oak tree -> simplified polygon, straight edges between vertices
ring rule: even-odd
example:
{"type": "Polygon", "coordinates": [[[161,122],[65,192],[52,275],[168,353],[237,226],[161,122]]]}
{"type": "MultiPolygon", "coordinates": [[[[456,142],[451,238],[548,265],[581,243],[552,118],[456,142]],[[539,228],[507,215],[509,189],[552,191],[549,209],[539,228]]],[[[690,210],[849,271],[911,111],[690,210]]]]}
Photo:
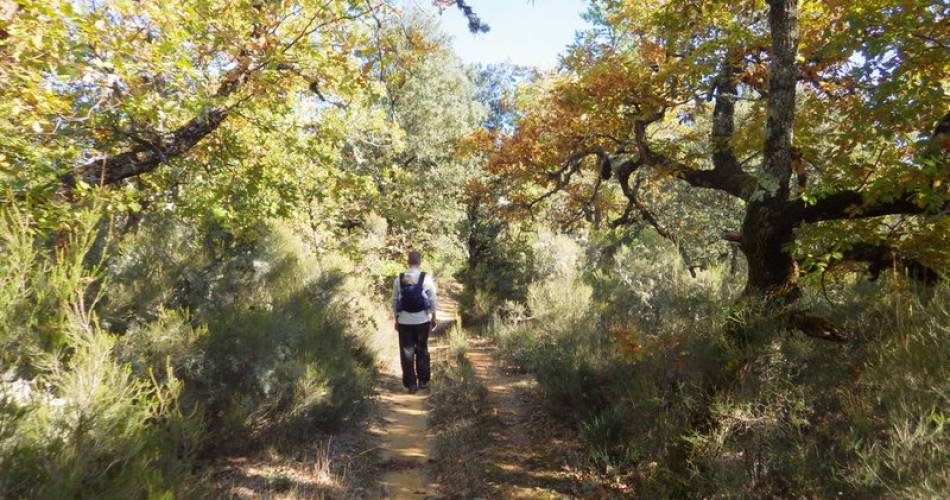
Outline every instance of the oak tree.
{"type": "Polygon", "coordinates": [[[563,57],[561,72],[539,85],[524,103],[523,116],[495,153],[492,167],[525,185],[523,204],[532,207],[563,193],[588,207],[601,201],[602,182],[614,178],[624,200],[618,220],[643,218],[675,242],[676,236],[664,228],[663,215],[642,201],[641,190],[663,178],[719,193],[740,206],[741,222],[726,237],[738,243],[748,262],[747,294],[792,300],[797,294],[802,265],[816,266],[816,253],[871,262],[872,271],[896,262],[919,277],[934,278],[939,267],[947,263],[950,115],[947,111],[948,7],[941,2],[878,1],[874,2],[773,0],[661,2],[641,0],[594,1],[587,16],[595,23],[563,57]]]}

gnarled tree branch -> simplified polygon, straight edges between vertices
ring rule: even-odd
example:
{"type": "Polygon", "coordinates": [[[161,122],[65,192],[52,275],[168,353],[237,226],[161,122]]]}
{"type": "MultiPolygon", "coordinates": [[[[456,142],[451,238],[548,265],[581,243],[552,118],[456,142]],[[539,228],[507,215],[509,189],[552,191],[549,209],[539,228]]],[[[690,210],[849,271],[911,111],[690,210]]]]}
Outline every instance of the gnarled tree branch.
{"type": "MultiPolygon", "coordinates": [[[[61,176],[60,180],[67,189],[73,189],[80,181],[90,185],[104,186],[152,171],[161,164],[186,154],[203,139],[218,128],[228,117],[236,104],[215,106],[190,120],[169,134],[152,134],[159,139],[146,142],[133,140],[134,144],[125,151],[92,160],[61,176]]],[[[254,72],[273,62],[273,57],[264,57],[266,50],[262,48],[251,49],[247,48],[241,51],[236,66],[226,73],[213,96],[220,100],[235,94],[254,72]]],[[[331,23],[355,18],[349,15],[335,18],[314,26],[321,12],[317,12],[294,38],[280,47],[278,53],[283,54],[317,30],[331,23]]],[[[253,45],[259,45],[268,30],[276,29],[276,25],[269,27],[255,23],[249,37],[253,45]]],[[[307,78],[311,90],[323,99],[315,78],[307,78]]],[[[300,74],[291,64],[277,64],[277,69],[291,71],[300,74]]],[[[364,15],[377,7],[370,7],[354,16],[364,15]]]]}
{"type": "Polygon", "coordinates": [[[707,175],[701,179],[697,177],[696,181],[715,185],[702,187],[715,187],[745,200],[755,186],[754,178],[744,172],[738,159],[733,152],[731,141],[735,131],[735,102],[738,96],[736,78],[738,71],[737,66],[730,55],[723,64],[723,68],[714,87],[715,101],[711,134],[712,158],[715,175],[707,175]]]}
{"type": "Polygon", "coordinates": [[[104,158],[90,161],[75,171],[62,176],[61,180],[67,188],[73,188],[81,181],[90,185],[107,185],[154,170],[159,165],[168,160],[182,156],[221,124],[229,114],[225,108],[213,108],[206,113],[192,119],[173,133],[171,139],[151,143],[147,145],[139,143],[127,151],[104,158]]]}
{"type": "MultiPolygon", "coordinates": [[[[920,206],[913,202],[914,193],[906,193],[898,198],[887,201],[869,203],[865,202],[863,194],[857,191],[842,191],[820,199],[813,205],[806,206],[800,199],[789,202],[789,210],[797,213],[802,222],[810,223],[834,220],[868,218],[886,215],[905,214],[918,214],[935,213],[932,209],[920,206]]],[[[950,210],[950,201],[946,201],[936,212],[950,210]]]]}
{"type": "MultiPolygon", "coordinates": [[[[819,200],[815,204],[806,206],[802,200],[791,200],[788,205],[788,210],[798,216],[801,222],[810,223],[833,220],[868,218],[887,215],[905,214],[909,215],[945,213],[950,210],[950,197],[945,196],[944,204],[936,207],[923,207],[914,202],[915,192],[906,192],[885,201],[867,202],[861,192],[852,190],[836,192],[819,200]]],[[[925,157],[935,157],[939,161],[947,161],[947,152],[950,148],[950,111],[938,121],[925,144],[925,157]]]]}
{"type": "Polygon", "coordinates": [[[671,172],[673,176],[683,180],[693,186],[720,190],[739,198],[748,199],[757,183],[753,176],[743,171],[741,166],[731,149],[729,142],[734,132],[734,105],[736,86],[733,75],[735,69],[728,60],[717,85],[718,90],[714,110],[714,122],[712,134],[714,168],[710,170],[700,170],[653,151],[646,136],[646,128],[663,117],[664,110],[659,111],[650,116],[635,123],[635,138],[642,164],[656,166],[671,172]]]}
{"type": "Polygon", "coordinates": [[[940,280],[940,275],[937,271],[916,259],[901,254],[895,249],[884,244],[858,243],[843,253],[842,262],[864,262],[868,264],[867,270],[871,277],[872,281],[877,279],[884,270],[897,267],[903,270],[908,277],[920,282],[931,283],[940,280]]]}

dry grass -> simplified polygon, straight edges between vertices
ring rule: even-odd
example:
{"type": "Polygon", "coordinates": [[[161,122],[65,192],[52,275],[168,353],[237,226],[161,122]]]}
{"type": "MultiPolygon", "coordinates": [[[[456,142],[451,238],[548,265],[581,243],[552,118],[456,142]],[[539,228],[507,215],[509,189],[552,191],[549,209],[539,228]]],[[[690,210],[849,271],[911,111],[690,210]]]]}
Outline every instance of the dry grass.
{"type": "Polygon", "coordinates": [[[215,464],[213,476],[213,496],[236,499],[305,499],[370,498],[372,488],[368,481],[374,474],[374,437],[360,429],[354,428],[343,433],[316,438],[308,443],[276,443],[255,453],[244,456],[230,457],[215,464]]]}
{"type": "Polygon", "coordinates": [[[450,331],[448,338],[449,348],[440,350],[438,359],[433,360],[433,364],[443,368],[436,373],[429,402],[431,408],[429,424],[434,434],[433,449],[433,474],[439,486],[440,493],[449,498],[467,498],[487,493],[487,486],[483,480],[483,473],[488,464],[484,462],[483,450],[487,445],[490,438],[491,414],[486,402],[487,390],[476,377],[472,368],[465,356],[467,342],[463,332],[457,328],[450,331]]]}

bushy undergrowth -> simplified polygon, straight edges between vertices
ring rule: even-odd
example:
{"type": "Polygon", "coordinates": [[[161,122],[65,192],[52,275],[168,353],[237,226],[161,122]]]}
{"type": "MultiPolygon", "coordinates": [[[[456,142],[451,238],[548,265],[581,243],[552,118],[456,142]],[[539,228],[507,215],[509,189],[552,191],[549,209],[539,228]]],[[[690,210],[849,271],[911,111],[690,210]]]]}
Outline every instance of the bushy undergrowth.
{"type": "Polygon", "coordinates": [[[36,238],[25,215],[11,210],[4,215],[0,234],[5,257],[0,264],[0,342],[3,346],[0,392],[0,496],[55,498],[84,497],[130,498],[195,495],[190,486],[199,483],[199,457],[252,444],[255,438],[278,433],[283,437],[305,436],[308,430],[337,425],[358,410],[374,379],[374,335],[385,316],[371,296],[374,286],[343,257],[316,258],[290,229],[275,222],[241,235],[190,228],[167,219],[145,220],[139,230],[112,244],[102,238],[109,227],[91,216],[60,245],[36,238]]]}
{"type": "Polygon", "coordinates": [[[204,430],[201,415],[181,408],[182,383],[162,358],[149,372],[138,375],[116,355],[117,338],[97,323],[94,307],[100,295],[95,285],[100,276],[97,262],[89,262],[96,235],[100,232],[92,212],[81,215],[76,227],[58,245],[36,240],[30,218],[13,208],[0,213],[0,241],[5,259],[0,260],[0,342],[3,346],[0,362],[0,496],[12,498],[76,498],[94,496],[117,498],[188,496],[193,462],[204,430]]]}
{"type": "Polygon", "coordinates": [[[528,286],[535,276],[535,253],[526,234],[518,234],[505,223],[495,219],[496,215],[485,220],[467,221],[461,224],[461,232],[467,240],[468,261],[466,267],[458,271],[455,276],[464,287],[459,300],[467,324],[476,324],[485,322],[508,301],[520,302],[525,300],[528,286]]]}
{"type": "Polygon", "coordinates": [[[834,496],[935,498],[950,493],[950,445],[945,424],[950,408],[949,288],[944,284],[922,296],[889,283],[848,285],[839,295],[848,299],[835,305],[807,295],[796,305],[839,321],[854,338],[841,346],[787,330],[774,314],[754,303],[737,304],[737,281],[721,270],[701,271],[694,280],[682,268],[674,251],[635,243],[619,248],[605,264],[586,259],[563,236],[541,241],[537,254],[563,265],[552,267],[530,286],[525,303],[507,307],[520,313],[497,317],[488,328],[513,360],[536,374],[551,409],[576,424],[597,463],[634,483],[640,497],[823,497],[834,496]]]}
{"type": "Polygon", "coordinates": [[[280,425],[283,430],[303,429],[317,422],[333,424],[350,413],[371,387],[374,356],[368,344],[377,328],[376,307],[367,295],[373,288],[343,257],[326,257],[318,261],[288,229],[274,225],[216,257],[202,253],[184,228],[176,239],[166,230],[142,235],[132,244],[135,254],[119,260],[112,272],[116,275],[105,317],[128,328],[123,344],[127,359],[141,371],[151,369],[156,361],[172,355],[176,372],[186,384],[185,400],[205,406],[216,432],[228,436],[280,425]],[[149,253],[166,250],[170,245],[172,258],[156,259],[149,253]],[[127,317],[155,317],[148,323],[128,323],[123,319],[127,317]],[[174,291],[169,295],[152,292],[155,288],[174,291]]]}

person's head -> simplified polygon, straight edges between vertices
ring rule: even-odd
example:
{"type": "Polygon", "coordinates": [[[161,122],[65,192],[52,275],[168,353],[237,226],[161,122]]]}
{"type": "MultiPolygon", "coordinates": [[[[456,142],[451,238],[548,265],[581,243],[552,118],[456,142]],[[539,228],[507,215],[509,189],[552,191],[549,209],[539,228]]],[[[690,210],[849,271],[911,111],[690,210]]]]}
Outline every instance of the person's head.
{"type": "Polygon", "coordinates": [[[422,257],[420,252],[413,250],[408,253],[407,257],[408,263],[410,267],[417,267],[421,265],[422,257]]]}

